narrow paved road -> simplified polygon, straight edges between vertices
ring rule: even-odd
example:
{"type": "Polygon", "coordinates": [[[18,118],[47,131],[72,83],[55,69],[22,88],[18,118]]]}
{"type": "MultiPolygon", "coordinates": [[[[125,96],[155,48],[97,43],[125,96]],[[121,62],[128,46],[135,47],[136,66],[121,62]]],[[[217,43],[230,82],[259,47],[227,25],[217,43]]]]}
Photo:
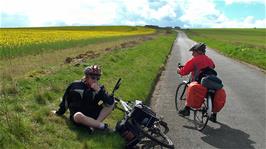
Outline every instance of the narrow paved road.
{"type": "Polygon", "coordinates": [[[196,43],[189,39],[183,32],[179,32],[178,36],[174,44],[171,55],[168,60],[165,71],[162,74],[153,94],[151,101],[152,108],[161,115],[163,115],[165,120],[169,125],[170,131],[168,134],[172,139],[175,144],[175,148],[237,148],[241,149],[246,148],[251,148],[266,149],[266,109],[265,105],[266,97],[266,75],[260,71],[219,54],[211,49],[207,49],[207,53],[215,62],[219,77],[223,80],[224,87],[227,94],[227,101],[225,106],[218,116],[218,123],[209,122],[203,133],[194,129],[193,120],[192,116],[185,118],[178,116],[175,108],[174,101],[175,91],[178,83],[179,83],[184,79],[177,75],[176,71],[177,63],[179,62],[183,63],[187,60],[192,57],[190,52],[187,50],[196,43]]]}

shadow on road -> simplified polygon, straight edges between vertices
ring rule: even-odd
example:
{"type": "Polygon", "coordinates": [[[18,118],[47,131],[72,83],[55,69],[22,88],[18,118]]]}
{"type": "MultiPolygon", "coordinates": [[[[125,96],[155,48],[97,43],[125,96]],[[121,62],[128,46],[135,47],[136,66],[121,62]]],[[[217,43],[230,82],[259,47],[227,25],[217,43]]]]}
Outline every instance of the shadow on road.
{"type": "Polygon", "coordinates": [[[220,128],[217,128],[215,129],[207,125],[205,129],[201,132],[207,136],[202,137],[201,139],[205,142],[217,148],[252,148],[250,149],[255,148],[251,145],[257,143],[249,139],[249,137],[250,135],[240,130],[232,128],[225,124],[219,123],[220,122],[216,123],[220,125],[220,128]]]}
{"type": "MultiPolygon", "coordinates": [[[[204,140],[203,141],[215,147],[216,148],[229,148],[254,149],[254,148],[253,144],[257,144],[254,141],[249,139],[250,135],[240,130],[232,128],[225,124],[218,122],[216,124],[221,126],[218,128],[214,128],[207,125],[203,131],[201,132],[206,135],[200,139],[204,140]]],[[[188,129],[192,129],[196,131],[198,130],[193,126],[184,125],[183,127],[188,129]]],[[[191,123],[193,123],[193,120],[189,119],[191,118],[184,117],[182,118],[186,119],[191,123]]]]}

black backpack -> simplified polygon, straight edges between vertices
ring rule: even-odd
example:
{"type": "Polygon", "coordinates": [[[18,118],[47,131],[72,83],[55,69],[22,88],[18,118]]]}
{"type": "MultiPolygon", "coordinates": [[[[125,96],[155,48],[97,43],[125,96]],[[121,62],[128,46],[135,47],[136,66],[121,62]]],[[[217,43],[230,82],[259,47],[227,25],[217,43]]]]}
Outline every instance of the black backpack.
{"type": "Polygon", "coordinates": [[[213,76],[217,76],[217,72],[213,69],[209,67],[205,67],[207,68],[202,69],[200,74],[198,76],[196,80],[196,81],[200,83],[203,77],[204,77],[212,75],[213,76]]]}
{"type": "Polygon", "coordinates": [[[208,89],[217,90],[222,88],[223,86],[221,79],[220,80],[217,76],[217,72],[213,69],[209,67],[202,69],[201,73],[200,73],[198,78],[198,82],[208,89]]]}

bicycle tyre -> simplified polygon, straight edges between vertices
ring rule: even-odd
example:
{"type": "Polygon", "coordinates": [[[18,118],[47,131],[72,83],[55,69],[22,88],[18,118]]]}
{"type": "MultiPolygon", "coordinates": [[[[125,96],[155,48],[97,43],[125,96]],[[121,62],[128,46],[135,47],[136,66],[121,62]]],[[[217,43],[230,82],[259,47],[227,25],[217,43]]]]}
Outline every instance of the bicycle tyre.
{"type": "Polygon", "coordinates": [[[184,108],[185,106],[186,99],[185,96],[186,91],[187,87],[187,83],[185,82],[183,82],[179,84],[176,90],[175,99],[175,103],[176,111],[178,112],[184,108]]]}
{"type": "Polygon", "coordinates": [[[197,130],[202,131],[206,126],[208,122],[209,118],[209,117],[207,113],[207,108],[206,103],[203,103],[203,107],[202,105],[201,109],[197,110],[194,111],[194,123],[197,130]]]}
{"type": "MultiPolygon", "coordinates": [[[[163,131],[161,131],[165,134],[167,134],[169,131],[169,127],[168,129],[167,123],[161,120],[159,122],[160,126],[164,127],[163,128],[163,131]]],[[[162,129],[161,128],[161,130],[162,130],[162,129]]]]}
{"type": "Polygon", "coordinates": [[[157,144],[167,148],[172,148],[170,149],[174,148],[174,145],[172,141],[167,135],[163,133],[161,129],[159,127],[162,126],[167,128],[163,128],[167,130],[168,130],[168,127],[165,125],[161,125],[160,121],[159,123],[156,123],[160,125],[161,126],[158,127],[154,126],[152,128],[148,128],[137,123],[137,122],[133,120],[133,122],[137,128],[138,128],[142,135],[143,135],[153,141],[157,143],[157,144]],[[161,139],[158,138],[160,137],[161,139]],[[162,139],[164,140],[161,140],[162,139]]]}

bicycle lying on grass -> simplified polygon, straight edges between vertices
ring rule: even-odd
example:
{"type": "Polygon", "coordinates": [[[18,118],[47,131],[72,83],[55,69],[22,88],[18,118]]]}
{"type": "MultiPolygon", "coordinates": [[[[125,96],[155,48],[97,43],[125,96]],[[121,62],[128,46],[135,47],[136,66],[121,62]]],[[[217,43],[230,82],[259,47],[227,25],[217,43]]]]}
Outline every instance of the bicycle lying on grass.
{"type": "MultiPolygon", "coordinates": [[[[197,108],[190,108],[194,113],[193,120],[194,118],[194,123],[197,130],[202,131],[206,126],[212,114],[213,100],[214,95],[217,89],[218,89],[222,88],[222,84],[221,86],[209,87],[207,87],[207,93],[204,99],[204,101],[200,108],[196,109],[197,108]]],[[[175,100],[175,104],[177,112],[178,112],[184,108],[186,104],[186,93],[188,86],[191,82],[190,80],[183,80],[178,86],[176,90],[175,100]]],[[[184,67],[179,63],[178,66],[180,68],[184,67]]]]}
{"type": "Polygon", "coordinates": [[[131,148],[135,146],[137,144],[142,141],[145,142],[145,139],[151,140],[148,142],[153,142],[152,147],[157,146],[169,148],[174,148],[173,142],[170,139],[166,134],[169,130],[167,123],[162,120],[162,118],[158,117],[155,112],[152,111],[151,108],[145,105],[140,101],[138,100],[133,101],[135,102],[127,102],[120,99],[116,97],[114,97],[114,93],[119,87],[121,83],[121,77],[117,82],[115,86],[111,95],[115,100],[116,101],[115,108],[120,110],[124,113],[124,117],[121,121],[117,122],[116,129],[117,132],[125,139],[127,143],[126,146],[127,148],[131,148]]]}

